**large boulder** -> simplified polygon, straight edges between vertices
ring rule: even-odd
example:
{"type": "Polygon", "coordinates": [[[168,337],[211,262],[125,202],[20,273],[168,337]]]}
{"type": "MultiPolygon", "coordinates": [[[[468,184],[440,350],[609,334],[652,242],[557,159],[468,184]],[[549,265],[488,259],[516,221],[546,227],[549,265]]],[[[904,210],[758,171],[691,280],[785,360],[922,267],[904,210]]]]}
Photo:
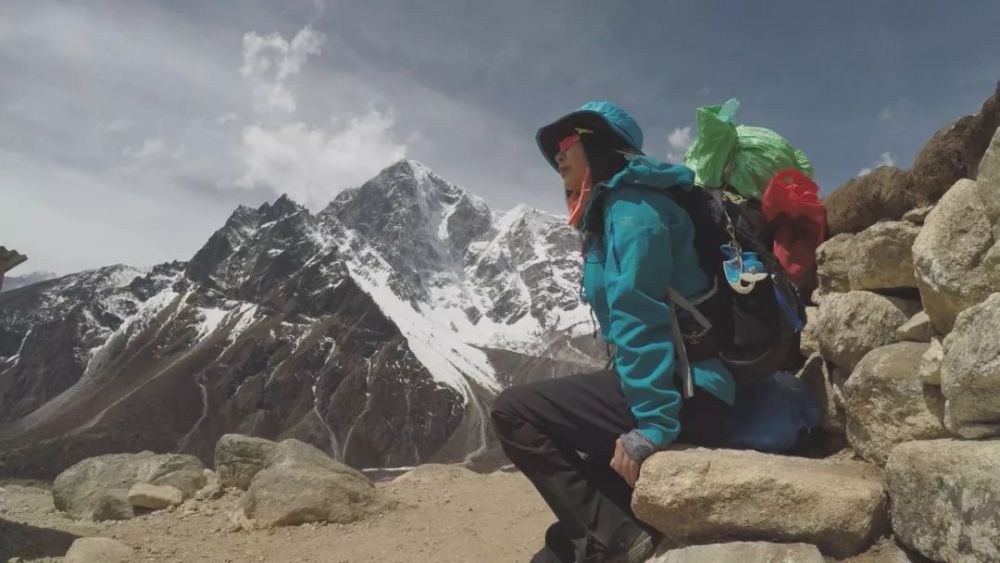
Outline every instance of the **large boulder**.
{"type": "Polygon", "coordinates": [[[883,221],[875,224],[856,235],[851,246],[853,250],[848,265],[848,279],[851,290],[873,290],[895,288],[916,288],[911,250],[914,241],[920,231],[920,227],[901,221],[883,221]]]}
{"type": "Polygon", "coordinates": [[[736,542],[701,545],[674,549],[659,553],[645,563],[703,563],[707,562],[718,563],[826,563],[824,558],[816,546],[802,543],[774,543],[762,542],[736,542]]]}
{"type": "Polygon", "coordinates": [[[125,544],[112,538],[102,537],[83,537],[75,540],[63,558],[63,563],[130,563],[135,560],[135,554],[132,548],[125,544]]]}
{"type": "Polygon", "coordinates": [[[940,440],[908,442],[897,446],[890,455],[886,468],[892,507],[892,526],[897,538],[904,544],[937,561],[977,561],[985,562],[1000,561],[1000,445],[1000,441],[964,441],[946,439],[940,440]]]}
{"type": "Polygon", "coordinates": [[[869,173],[854,178],[836,189],[823,200],[827,213],[827,228],[830,235],[859,232],[879,221],[900,219],[905,212],[917,206],[918,201],[911,192],[911,178],[909,173],[890,166],[881,166],[869,173]]]}
{"type": "Polygon", "coordinates": [[[736,539],[815,544],[826,554],[836,557],[846,557],[859,552],[887,528],[887,499],[883,473],[875,466],[857,462],[839,462],[773,455],[750,451],[685,448],[656,453],[645,461],[633,495],[632,506],[637,516],[679,544],[708,543],[736,539]]]}
{"type": "Polygon", "coordinates": [[[921,358],[929,345],[921,343],[904,342],[887,345],[869,352],[855,368],[844,386],[843,391],[847,416],[847,438],[854,450],[867,461],[884,465],[893,447],[905,441],[934,439],[951,436],[943,424],[944,399],[938,387],[924,385],[918,370],[921,358]]]}
{"type": "Polygon", "coordinates": [[[330,458],[318,448],[290,438],[279,444],[269,464],[254,476],[243,499],[243,508],[245,515],[256,520],[258,524],[265,526],[293,525],[312,522],[350,523],[383,510],[388,504],[370,481],[359,472],[330,458]]]}
{"type": "Polygon", "coordinates": [[[863,291],[852,291],[847,293],[827,295],[820,304],[818,324],[816,331],[821,353],[825,359],[846,370],[852,370],[865,354],[875,348],[894,342],[896,329],[905,323],[920,308],[916,303],[863,291]]]}
{"type": "Polygon", "coordinates": [[[942,392],[947,400],[946,421],[949,427],[961,436],[972,438],[1000,435],[1000,293],[994,293],[982,303],[965,310],[958,317],[953,330],[943,341],[943,356],[940,373],[942,392]]]}
{"type": "Polygon", "coordinates": [[[818,292],[821,295],[837,292],[846,292],[850,290],[849,272],[852,261],[856,258],[853,249],[854,234],[844,233],[832,237],[819,246],[816,251],[818,292]]]}
{"type": "Polygon", "coordinates": [[[998,291],[1000,287],[994,287],[989,265],[983,258],[994,244],[990,223],[974,182],[964,179],[958,181],[943,197],[928,217],[913,245],[913,256],[917,282],[925,309],[937,331],[942,334],[949,332],[959,312],[983,300],[993,291],[998,291]]]}
{"type": "Polygon", "coordinates": [[[270,440],[238,434],[225,434],[217,441],[214,456],[215,467],[221,487],[235,487],[243,490],[247,489],[256,473],[268,465],[277,450],[278,444],[270,440]]]}
{"type": "Polygon", "coordinates": [[[52,491],[55,508],[69,513],[75,517],[99,520],[126,519],[135,516],[128,501],[128,492],[136,482],[158,484],[171,481],[171,474],[178,472],[202,475],[204,467],[199,459],[190,455],[168,454],[155,454],[149,451],[135,454],[109,454],[86,459],[70,467],[56,477],[52,491]]]}

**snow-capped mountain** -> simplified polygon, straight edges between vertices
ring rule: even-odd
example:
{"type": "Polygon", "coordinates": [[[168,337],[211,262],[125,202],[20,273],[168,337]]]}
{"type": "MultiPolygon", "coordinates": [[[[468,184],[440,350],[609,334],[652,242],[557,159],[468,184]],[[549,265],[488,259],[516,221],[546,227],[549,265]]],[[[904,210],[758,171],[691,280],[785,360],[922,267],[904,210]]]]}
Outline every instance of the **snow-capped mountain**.
{"type": "Polygon", "coordinates": [[[148,449],[190,452],[210,461],[214,442],[224,432],[240,432],[273,438],[294,436],[317,445],[339,459],[359,467],[401,466],[430,461],[484,460],[495,454],[485,415],[493,396],[510,383],[591,368],[601,363],[603,353],[592,336],[588,311],[578,298],[579,257],[577,237],[560,218],[524,207],[495,214],[480,198],[444,180],[414,161],[399,161],[357,189],[345,191],[317,215],[284,197],[256,209],[240,206],[189,262],[163,264],[147,270],[116,266],[80,273],[14,290],[0,295],[0,473],[48,475],[79,459],[104,452],[148,449]]]}

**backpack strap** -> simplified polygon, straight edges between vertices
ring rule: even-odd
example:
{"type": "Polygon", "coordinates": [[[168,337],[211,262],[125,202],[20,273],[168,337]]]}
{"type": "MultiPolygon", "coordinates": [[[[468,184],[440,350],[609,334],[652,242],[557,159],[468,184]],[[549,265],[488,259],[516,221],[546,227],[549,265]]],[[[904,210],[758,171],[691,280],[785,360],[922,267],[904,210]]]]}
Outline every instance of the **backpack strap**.
{"type": "Polygon", "coordinates": [[[679,320],[676,311],[678,307],[685,311],[707,332],[713,327],[712,322],[698,310],[696,305],[704,302],[715,294],[717,290],[717,281],[713,276],[713,284],[710,290],[698,297],[692,302],[672,287],[668,287],[667,294],[667,300],[674,305],[670,307],[671,317],[671,340],[674,345],[677,362],[675,375],[680,378],[683,397],[687,399],[694,395],[694,387],[689,358],[679,320]]]}

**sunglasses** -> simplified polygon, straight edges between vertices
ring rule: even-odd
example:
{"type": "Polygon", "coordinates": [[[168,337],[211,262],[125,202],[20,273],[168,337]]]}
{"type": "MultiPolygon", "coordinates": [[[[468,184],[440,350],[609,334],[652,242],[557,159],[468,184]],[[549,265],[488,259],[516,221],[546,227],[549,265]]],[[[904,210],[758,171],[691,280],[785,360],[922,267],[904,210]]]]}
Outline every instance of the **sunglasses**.
{"type": "Polygon", "coordinates": [[[558,142],[559,153],[564,152],[570,148],[573,145],[581,140],[581,136],[585,134],[589,134],[593,133],[593,130],[582,128],[574,128],[575,133],[568,135],[558,142]]]}

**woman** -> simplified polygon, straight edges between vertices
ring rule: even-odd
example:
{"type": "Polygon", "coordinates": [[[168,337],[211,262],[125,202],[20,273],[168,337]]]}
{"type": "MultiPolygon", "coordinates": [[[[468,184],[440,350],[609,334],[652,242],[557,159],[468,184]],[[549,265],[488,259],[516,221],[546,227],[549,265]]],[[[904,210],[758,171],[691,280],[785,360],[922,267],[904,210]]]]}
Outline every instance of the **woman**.
{"type": "Polygon", "coordinates": [[[509,389],[496,398],[491,415],[506,456],[530,479],[559,520],[546,532],[544,548],[535,555],[532,562],[613,561],[641,562],[653,553],[659,533],[638,522],[630,509],[631,494],[643,460],[677,441],[709,446],[721,443],[724,421],[736,395],[733,377],[716,357],[689,364],[695,393],[684,401],[675,378],[674,312],[665,297],[671,288],[692,302],[712,291],[710,277],[699,267],[693,244],[693,228],[689,216],[671,199],[671,191],[691,189],[695,174],[688,168],[659,161],[642,154],[642,130],[624,110],[610,102],[591,102],[538,131],[537,142],[546,159],[562,176],[571,224],[583,235],[583,291],[585,300],[596,314],[604,340],[615,347],[614,369],[548,380],[509,389]]]}

